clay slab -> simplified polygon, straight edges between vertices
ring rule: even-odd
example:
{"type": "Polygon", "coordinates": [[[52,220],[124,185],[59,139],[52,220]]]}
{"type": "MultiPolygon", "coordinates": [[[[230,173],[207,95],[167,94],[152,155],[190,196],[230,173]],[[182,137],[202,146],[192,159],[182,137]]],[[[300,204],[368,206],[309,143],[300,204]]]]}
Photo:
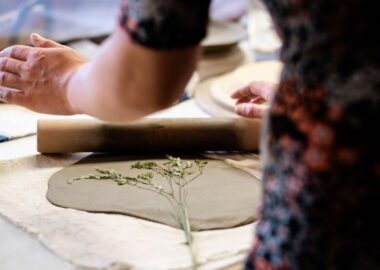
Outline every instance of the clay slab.
{"type": "MultiPolygon", "coordinates": [[[[117,213],[136,217],[168,225],[176,228],[180,227],[176,219],[174,209],[168,201],[157,193],[126,185],[121,186],[112,181],[106,180],[83,180],[77,181],[70,185],[66,182],[71,178],[94,173],[94,167],[117,170],[128,176],[137,176],[146,170],[129,169],[134,162],[150,160],[161,164],[165,162],[165,158],[150,157],[144,158],[121,156],[98,155],[88,157],[69,167],[63,169],[54,174],[49,181],[47,196],[48,200],[58,206],[77,209],[92,212],[117,213]]],[[[257,214],[256,210],[261,198],[261,185],[259,180],[247,173],[234,168],[221,161],[210,160],[201,176],[187,186],[188,195],[187,202],[191,225],[193,231],[230,228],[252,223],[256,218],[257,214]]],[[[169,188],[166,180],[157,176],[153,180],[165,188],[169,188]]],[[[189,159],[183,158],[183,160],[193,160],[194,158],[189,159]]]]}

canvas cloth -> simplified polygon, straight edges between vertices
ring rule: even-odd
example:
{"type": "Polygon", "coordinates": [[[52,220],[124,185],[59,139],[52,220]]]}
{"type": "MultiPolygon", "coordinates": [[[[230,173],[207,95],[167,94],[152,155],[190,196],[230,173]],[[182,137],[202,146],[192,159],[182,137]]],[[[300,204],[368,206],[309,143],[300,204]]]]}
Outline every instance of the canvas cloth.
{"type": "Polygon", "coordinates": [[[36,113],[22,107],[8,104],[0,104],[0,143],[8,140],[15,139],[35,134],[37,131],[37,125],[38,119],[46,119],[51,118],[55,119],[68,118],[87,118],[85,119],[92,118],[84,115],[66,116],[58,116],[36,113]]]}
{"type": "MultiPolygon", "coordinates": [[[[43,155],[31,155],[10,160],[0,161],[0,215],[8,219],[44,244],[72,267],[78,269],[185,269],[190,267],[190,258],[183,232],[179,230],[163,225],[127,216],[110,214],[98,214],[53,206],[45,198],[48,182],[51,175],[64,167],[72,164],[85,156],[83,154],[51,156],[43,155]]],[[[194,240],[199,262],[203,265],[204,269],[216,269],[237,261],[243,261],[251,245],[254,223],[241,227],[224,230],[206,231],[194,233],[194,240]]],[[[257,156],[246,156],[235,160],[245,160],[253,158],[257,160],[257,156]]]]}

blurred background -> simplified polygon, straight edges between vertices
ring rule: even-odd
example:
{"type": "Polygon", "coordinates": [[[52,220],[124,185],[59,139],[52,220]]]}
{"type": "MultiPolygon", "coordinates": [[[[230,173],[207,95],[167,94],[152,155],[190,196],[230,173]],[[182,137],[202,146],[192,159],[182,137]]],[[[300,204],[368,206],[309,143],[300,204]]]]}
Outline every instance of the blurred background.
{"type": "MultiPolygon", "coordinates": [[[[66,43],[75,40],[86,39],[90,38],[98,42],[111,33],[117,21],[117,16],[121,0],[13,0],[11,1],[0,1],[0,49],[15,44],[29,44],[29,37],[30,33],[35,32],[59,42],[66,43]]],[[[254,51],[269,53],[276,51],[279,47],[280,43],[277,37],[274,33],[270,18],[265,9],[259,0],[213,0],[210,11],[211,20],[218,21],[239,22],[247,31],[249,40],[254,51]]]]}
{"type": "Polygon", "coordinates": [[[16,43],[28,44],[30,33],[35,32],[60,42],[65,42],[77,39],[103,36],[109,34],[115,26],[120,0],[16,0],[10,1],[0,1],[0,49],[16,43]]]}

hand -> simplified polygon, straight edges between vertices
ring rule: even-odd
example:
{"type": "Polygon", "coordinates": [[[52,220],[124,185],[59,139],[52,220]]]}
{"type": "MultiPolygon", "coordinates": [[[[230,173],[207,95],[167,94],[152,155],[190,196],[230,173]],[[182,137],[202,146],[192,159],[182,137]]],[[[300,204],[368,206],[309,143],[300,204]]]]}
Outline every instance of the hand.
{"type": "Polygon", "coordinates": [[[71,78],[79,68],[88,61],[88,60],[70,48],[44,38],[36,34],[32,34],[31,39],[33,47],[17,45],[7,48],[0,52],[0,86],[21,90],[21,92],[8,91],[0,89],[0,99],[7,103],[20,105],[28,108],[34,111],[51,114],[68,115],[78,113],[70,104],[67,97],[67,88],[71,78]]]}
{"type": "Polygon", "coordinates": [[[232,98],[237,100],[235,107],[235,112],[242,116],[254,118],[263,118],[268,112],[269,108],[269,104],[273,98],[278,86],[277,84],[268,82],[259,82],[255,81],[235,90],[231,95],[232,98]]]}

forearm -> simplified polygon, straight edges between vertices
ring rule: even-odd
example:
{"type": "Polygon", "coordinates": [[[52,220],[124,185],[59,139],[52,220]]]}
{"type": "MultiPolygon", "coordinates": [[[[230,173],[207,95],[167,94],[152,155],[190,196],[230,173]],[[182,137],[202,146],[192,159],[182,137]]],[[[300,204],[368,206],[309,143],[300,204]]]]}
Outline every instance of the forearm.
{"type": "Polygon", "coordinates": [[[80,113],[88,114],[106,121],[117,122],[127,122],[169,106],[180,96],[196,66],[200,40],[205,36],[209,1],[198,0],[183,2],[172,0],[169,6],[167,1],[153,1],[149,0],[139,1],[132,0],[123,2],[119,24],[115,32],[101,47],[99,54],[91,64],[86,59],[70,48],[33,34],[31,40],[34,47],[22,46],[14,46],[0,52],[0,85],[21,90],[20,92],[0,90],[1,101],[24,106],[36,112],[65,115],[80,113]],[[199,20],[192,20],[196,14],[199,20]],[[164,12],[159,14],[153,10],[164,12]],[[152,23],[146,24],[147,19],[152,23]]]}
{"type": "Polygon", "coordinates": [[[99,53],[94,61],[86,64],[77,70],[71,79],[68,88],[68,99],[75,112],[88,114],[107,121],[118,122],[125,122],[133,120],[169,106],[180,96],[195,68],[198,54],[198,47],[169,51],[148,49],[132,42],[122,30],[118,29],[102,46],[99,53]]]}

